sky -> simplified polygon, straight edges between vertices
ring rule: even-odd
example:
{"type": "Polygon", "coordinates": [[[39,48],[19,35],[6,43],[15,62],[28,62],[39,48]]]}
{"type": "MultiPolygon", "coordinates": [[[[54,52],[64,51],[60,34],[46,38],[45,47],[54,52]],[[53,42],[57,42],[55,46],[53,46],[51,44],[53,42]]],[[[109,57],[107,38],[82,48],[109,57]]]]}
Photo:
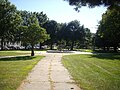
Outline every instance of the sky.
{"type": "Polygon", "coordinates": [[[80,24],[85,26],[85,28],[89,28],[93,34],[94,33],[95,33],[97,29],[98,22],[103,18],[101,17],[103,13],[107,10],[106,7],[102,6],[93,8],[92,9],[85,7],[83,7],[81,8],[79,14],[78,12],[74,10],[74,6],[70,6],[69,3],[63,0],[9,0],[10,2],[16,6],[18,10],[25,10],[34,12],[34,11],[38,12],[42,12],[43,10],[43,13],[47,15],[50,20],[54,20],[58,22],[59,23],[65,23],[65,22],[67,23],[71,21],[76,20],[80,21],[80,24]]]}

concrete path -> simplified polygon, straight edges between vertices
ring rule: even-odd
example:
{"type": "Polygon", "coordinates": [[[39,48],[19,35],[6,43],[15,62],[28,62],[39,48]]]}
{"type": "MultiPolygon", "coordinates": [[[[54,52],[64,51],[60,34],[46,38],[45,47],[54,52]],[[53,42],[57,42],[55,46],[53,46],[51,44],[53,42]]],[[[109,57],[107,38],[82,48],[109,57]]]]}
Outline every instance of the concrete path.
{"type": "Polygon", "coordinates": [[[18,89],[19,90],[81,90],[76,84],[75,86],[75,82],[72,79],[72,78],[69,74],[66,68],[62,65],[61,60],[61,58],[63,54],[59,53],[60,54],[56,53],[51,53],[53,54],[49,53],[50,54],[46,53],[41,53],[47,57],[44,58],[39,62],[38,63],[29,74],[26,80],[24,80],[24,81],[18,89]]]}

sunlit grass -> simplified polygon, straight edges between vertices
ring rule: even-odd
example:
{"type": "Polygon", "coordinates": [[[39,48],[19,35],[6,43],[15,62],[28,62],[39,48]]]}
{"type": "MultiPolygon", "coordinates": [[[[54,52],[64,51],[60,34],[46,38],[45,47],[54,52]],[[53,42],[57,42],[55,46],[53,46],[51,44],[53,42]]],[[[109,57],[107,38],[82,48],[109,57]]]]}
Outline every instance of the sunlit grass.
{"type": "MultiPolygon", "coordinates": [[[[25,55],[31,55],[31,50],[8,50],[4,51],[0,51],[0,57],[3,56],[12,56],[25,55]]],[[[35,55],[40,54],[42,52],[46,52],[46,50],[35,50],[34,53],[35,51],[35,55]]]]}
{"type": "Polygon", "coordinates": [[[84,52],[93,52],[93,50],[91,49],[79,49],[79,51],[84,52]]]}
{"type": "Polygon", "coordinates": [[[23,55],[30,54],[30,51],[19,51],[15,50],[17,51],[0,51],[0,56],[12,56],[23,55]]]}
{"type": "Polygon", "coordinates": [[[29,56],[21,56],[23,57],[18,57],[8,58],[0,59],[0,90],[16,90],[19,86],[21,83],[23,79],[25,79],[28,74],[31,70],[37,63],[42,57],[43,59],[43,56],[37,56],[33,57],[29,56]]]}
{"type": "Polygon", "coordinates": [[[120,90],[120,55],[108,54],[100,54],[98,55],[76,55],[64,56],[62,61],[64,65],[68,70],[73,77],[73,78],[80,87],[84,90],[120,90]]]}

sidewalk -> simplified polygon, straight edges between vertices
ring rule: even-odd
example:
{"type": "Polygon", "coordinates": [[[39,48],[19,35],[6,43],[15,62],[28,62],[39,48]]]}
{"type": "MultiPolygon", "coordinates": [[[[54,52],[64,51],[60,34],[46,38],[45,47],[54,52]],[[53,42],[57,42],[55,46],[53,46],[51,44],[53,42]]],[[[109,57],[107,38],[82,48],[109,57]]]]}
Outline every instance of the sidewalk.
{"type": "Polygon", "coordinates": [[[62,54],[61,53],[57,54],[59,53],[46,54],[48,53],[44,54],[46,57],[44,58],[39,62],[38,63],[29,74],[26,80],[24,80],[24,81],[21,85],[17,90],[82,90],[76,85],[75,84],[68,72],[62,64],[61,61],[62,54]]]}

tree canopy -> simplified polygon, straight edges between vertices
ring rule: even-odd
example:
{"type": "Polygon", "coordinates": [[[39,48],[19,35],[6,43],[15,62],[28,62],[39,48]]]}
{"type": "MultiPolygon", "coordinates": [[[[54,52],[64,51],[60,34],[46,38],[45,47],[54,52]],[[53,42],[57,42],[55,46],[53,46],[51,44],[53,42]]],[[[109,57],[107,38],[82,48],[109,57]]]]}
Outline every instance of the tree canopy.
{"type": "Polygon", "coordinates": [[[38,47],[38,44],[43,42],[46,40],[45,44],[50,45],[51,49],[53,49],[53,45],[59,46],[61,44],[62,46],[66,46],[63,48],[69,47],[69,49],[73,50],[74,45],[76,47],[80,45],[80,44],[84,44],[84,45],[84,47],[88,47],[85,45],[89,45],[89,41],[91,37],[90,30],[86,28],[84,28],[84,25],[81,26],[79,21],[75,20],[68,23],[58,23],[54,20],[49,20],[47,16],[47,15],[42,12],[32,12],[24,10],[25,11],[20,11],[16,9],[15,5],[11,4],[8,0],[4,0],[0,2],[0,33],[1,49],[3,49],[3,44],[5,44],[4,46],[8,47],[9,50],[9,43],[12,43],[14,46],[14,43],[20,43],[22,46],[27,47],[28,45],[31,46],[31,54],[33,57],[34,53],[34,46],[37,45],[38,47]],[[49,40],[46,39],[50,38],[49,39],[49,40]]]}
{"type": "MultiPolygon", "coordinates": [[[[31,45],[31,56],[34,56],[34,45],[39,43],[42,42],[43,42],[49,38],[49,37],[45,29],[41,27],[37,17],[36,18],[36,13],[34,12],[35,13],[24,11],[20,11],[21,14],[24,21],[20,27],[20,29],[19,29],[21,32],[21,39],[22,43],[31,45]]],[[[42,21],[41,22],[42,24],[42,21]]]]}
{"type": "Polygon", "coordinates": [[[22,20],[21,17],[17,12],[15,5],[11,4],[8,0],[3,0],[0,4],[0,33],[1,45],[1,49],[3,49],[3,43],[5,40],[8,41],[13,41],[14,37],[14,35],[13,34],[20,24],[22,20]]]}
{"type": "Polygon", "coordinates": [[[60,25],[61,28],[59,30],[57,34],[57,40],[59,40],[58,44],[65,47],[65,48],[73,50],[74,45],[75,46],[79,47],[80,46],[87,47],[85,44],[85,43],[89,45],[90,42],[89,42],[91,38],[91,33],[89,29],[85,28],[84,27],[83,25],[81,26],[79,21],[75,20],[68,23],[65,23],[60,25]]]}
{"type": "Polygon", "coordinates": [[[63,1],[68,1],[70,5],[74,5],[77,7],[74,9],[78,10],[78,9],[83,6],[87,6],[92,8],[93,7],[102,5],[107,6],[117,5],[115,4],[119,5],[120,4],[120,0],[65,0],[63,1]]]}
{"type": "Polygon", "coordinates": [[[32,51],[31,56],[34,56],[34,45],[40,43],[38,42],[43,42],[48,39],[48,37],[47,33],[45,29],[36,24],[30,24],[32,25],[28,26],[28,28],[26,28],[23,34],[24,36],[24,41],[31,45],[31,49],[32,51]]]}
{"type": "Polygon", "coordinates": [[[106,47],[114,47],[115,52],[118,46],[119,46],[120,40],[119,38],[120,34],[120,6],[115,5],[114,7],[109,7],[106,12],[106,14],[105,12],[102,16],[102,20],[100,22],[100,26],[99,24],[98,30],[96,36],[96,44],[97,46],[106,47]],[[100,42],[102,43],[104,44],[100,44],[100,42]]]}
{"type": "Polygon", "coordinates": [[[56,39],[56,37],[59,27],[58,29],[58,24],[55,20],[51,20],[47,22],[46,22],[43,27],[45,28],[47,32],[50,36],[50,40],[49,38],[48,42],[50,45],[51,50],[52,49],[54,48],[52,48],[54,43],[55,43],[56,39]]]}

